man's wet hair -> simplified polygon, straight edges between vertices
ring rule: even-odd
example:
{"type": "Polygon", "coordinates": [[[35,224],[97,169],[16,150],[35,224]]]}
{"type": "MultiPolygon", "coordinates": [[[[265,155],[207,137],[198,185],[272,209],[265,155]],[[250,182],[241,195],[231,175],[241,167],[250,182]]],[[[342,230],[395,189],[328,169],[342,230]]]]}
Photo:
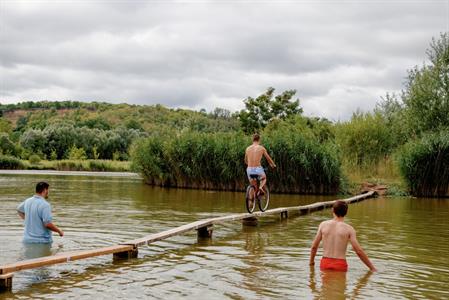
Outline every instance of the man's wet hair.
{"type": "Polygon", "coordinates": [[[260,139],[260,135],[258,133],[254,133],[256,134],[253,134],[252,141],[259,141],[260,139]]]}
{"type": "Polygon", "coordinates": [[[36,193],[41,193],[45,190],[49,188],[49,184],[46,182],[38,182],[36,186],[36,193]]]}
{"type": "Polygon", "coordinates": [[[338,200],[333,205],[333,211],[337,217],[343,217],[347,214],[348,206],[346,202],[338,200]]]}

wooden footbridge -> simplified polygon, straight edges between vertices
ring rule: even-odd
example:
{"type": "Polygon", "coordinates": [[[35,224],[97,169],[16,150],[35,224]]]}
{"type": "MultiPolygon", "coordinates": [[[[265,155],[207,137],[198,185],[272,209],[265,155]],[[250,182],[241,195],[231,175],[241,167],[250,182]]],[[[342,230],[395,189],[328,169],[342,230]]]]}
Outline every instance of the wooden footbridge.
{"type": "MultiPolygon", "coordinates": [[[[138,247],[158,241],[193,230],[197,230],[197,234],[199,238],[212,238],[213,225],[231,221],[242,220],[244,225],[256,225],[258,218],[271,215],[280,215],[281,218],[287,218],[291,215],[304,215],[316,211],[331,207],[335,201],[318,202],[309,205],[271,209],[264,212],[244,213],[236,214],[220,217],[204,219],[187,224],[158,233],[149,235],[141,238],[129,241],[116,245],[95,249],[59,253],[55,255],[33,259],[25,260],[0,266],[0,292],[11,290],[12,286],[12,281],[14,272],[62,263],[69,263],[71,261],[112,254],[114,259],[119,259],[136,258],[138,253],[138,247]]],[[[343,200],[348,204],[366,199],[376,195],[376,191],[369,191],[369,192],[343,200]]]]}

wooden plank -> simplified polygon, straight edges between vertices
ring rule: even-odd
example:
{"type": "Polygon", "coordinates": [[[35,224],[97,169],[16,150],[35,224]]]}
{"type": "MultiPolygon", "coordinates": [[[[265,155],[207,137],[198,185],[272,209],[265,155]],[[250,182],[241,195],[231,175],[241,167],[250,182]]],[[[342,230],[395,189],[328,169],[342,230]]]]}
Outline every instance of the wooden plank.
{"type": "Polygon", "coordinates": [[[31,269],[55,264],[64,263],[76,260],[105,255],[115,253],[129,251],[135,248],[131,245],[115,245],[102,248],[89,250],[75,251],[57,254],[52,256],[48,256],[39,258],[21,261],[14,263],[0,266],[0,274],[5,274],[27,269],[31,269]]]}

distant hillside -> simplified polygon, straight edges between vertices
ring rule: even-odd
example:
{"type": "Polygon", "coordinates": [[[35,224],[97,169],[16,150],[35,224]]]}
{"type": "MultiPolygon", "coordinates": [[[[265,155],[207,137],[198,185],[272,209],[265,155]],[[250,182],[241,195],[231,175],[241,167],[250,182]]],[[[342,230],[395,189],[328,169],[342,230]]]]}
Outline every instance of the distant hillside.
{"type": "Polygon", "coordinates": [[[226,110],[218,108],[212,113],[208,113],[182,109],[170,109],[160,105],[149,106],[122,104],[114,104],[94,102],[88,103],[71,101],[55,102],[45,101],[41,102],[24,102],[16,104],[0,105],[0,117],[9,122],[13,131],[23,132],[30,128],[37,129],[43,129],[49,125],[57,123],[69,123],[77,127],[96,128],[106,130],[122,127],[141,130],[149,133],[164,130],[189,130],[209,132],[238,130],[239,124],[236,117],[226,110]]]}

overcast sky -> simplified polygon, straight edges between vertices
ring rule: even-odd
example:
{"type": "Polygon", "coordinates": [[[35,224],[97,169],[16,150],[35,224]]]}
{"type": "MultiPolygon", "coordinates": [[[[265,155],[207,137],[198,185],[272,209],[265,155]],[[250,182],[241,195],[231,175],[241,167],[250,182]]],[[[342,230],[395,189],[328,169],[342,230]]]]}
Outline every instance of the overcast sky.
{"type": "Polygon", "coordinates": [[[425,61],[425,51],[432,38],[449,31],[449,0],[432,1],[398,0],[374,1],[118,1],[12,1],[0,0],[0,103],[13,103],[26,100],[60,100],[103,101],[115,103],[154,104],[195,109],[221,107],[235,111],[243,108],[243,99],[249,96],[257,96],[271,86],[278,92],[288,89],[295,89],[306,114],[326,117],[332,120],[347,119],[356,109],[369,110],[387,93],[401,90],[408,69],[425,61]]]}

